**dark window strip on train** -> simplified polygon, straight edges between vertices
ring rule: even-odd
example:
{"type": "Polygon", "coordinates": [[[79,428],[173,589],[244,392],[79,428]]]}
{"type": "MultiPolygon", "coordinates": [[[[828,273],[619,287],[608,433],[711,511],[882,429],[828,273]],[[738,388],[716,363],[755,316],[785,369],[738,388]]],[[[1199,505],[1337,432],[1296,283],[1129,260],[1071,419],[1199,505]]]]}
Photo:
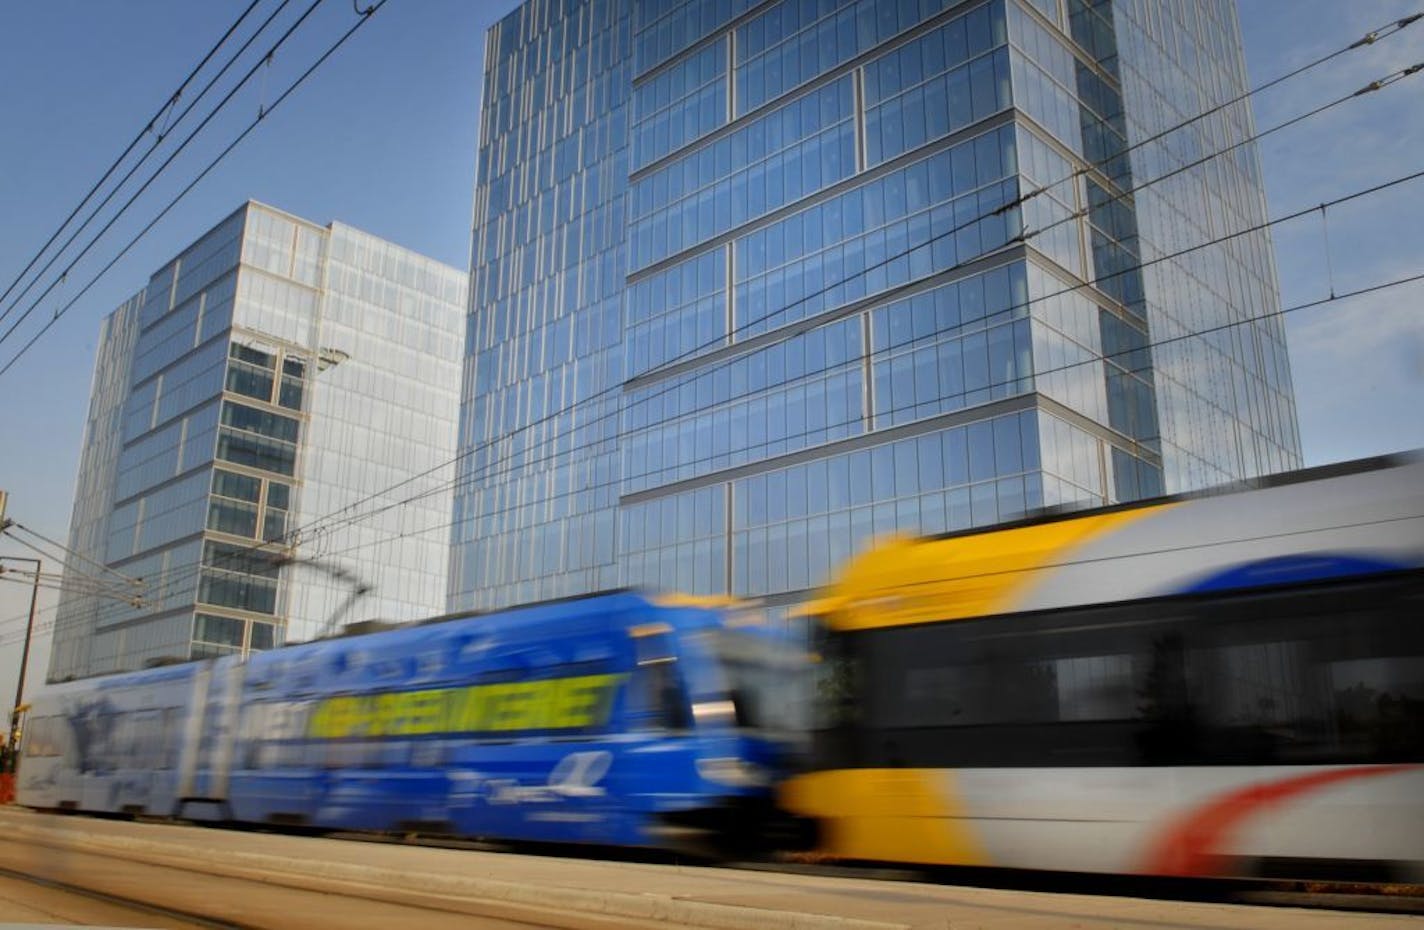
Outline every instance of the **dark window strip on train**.
{"type": "Polygon", "coordinates": [[[1410,571],[1359,581],[1175,598],[833,634],[824,645],[820,692],[826,716],[816,737],[816,767],[1028,767],[1306,764],[1424,762],[1424,572],[1410,571]]]}

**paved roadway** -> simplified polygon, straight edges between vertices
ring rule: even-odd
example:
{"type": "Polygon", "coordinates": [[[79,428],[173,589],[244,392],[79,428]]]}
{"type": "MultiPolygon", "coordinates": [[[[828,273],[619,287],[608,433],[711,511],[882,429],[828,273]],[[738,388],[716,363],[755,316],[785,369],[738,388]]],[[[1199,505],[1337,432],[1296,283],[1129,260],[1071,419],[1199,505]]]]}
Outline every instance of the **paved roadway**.
{"type": "MultiPolygon", "coordinates": [[[[717,928],[789,927],[798,930],[928,930],[1098,928],[1249,930],[1354,930],[1358,928],[1421,928],[1424,919],[1402,916],[1030,892],[753,871],[519,855],[45,815],[13,808],[0,808],[0,869],[34,874],[249,928],[419,926],[424,930],[452,927],[572,927],[596,930],[672,925],[717,928]]],[[[25,891],[5,884],[0,893],[13,898],[25,891]]]]}

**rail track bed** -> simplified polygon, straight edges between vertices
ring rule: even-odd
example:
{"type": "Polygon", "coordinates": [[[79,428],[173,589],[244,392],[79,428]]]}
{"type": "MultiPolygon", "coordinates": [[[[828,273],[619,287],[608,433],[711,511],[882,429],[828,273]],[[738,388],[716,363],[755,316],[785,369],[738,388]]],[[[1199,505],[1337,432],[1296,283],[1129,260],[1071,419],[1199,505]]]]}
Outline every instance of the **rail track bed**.
{"type": "Polygon", "coordinates": [[[437,839],[323,837],[54,815],[0,808],[0,866],[73,891],[86,890],[111,897],[113,905],[160,909],[139,923],[152,926],[329,927],[416,925],[432,930],[446,926],[607,928],[664,925],[717,928],[792,927],[801,930],[891,930],[895,928],[1105,927],[1274,928],[1305,930],[1416,926],[1417,896],[1356,888],[1352,893],[1270,883],[1210,883],[1171,895],[1172,884],[1094,877],[954,871],[923,872],[814,863],[750,863],[719,867],[627,856],[614,859],[491,851],[484,845],[437,839]]]}

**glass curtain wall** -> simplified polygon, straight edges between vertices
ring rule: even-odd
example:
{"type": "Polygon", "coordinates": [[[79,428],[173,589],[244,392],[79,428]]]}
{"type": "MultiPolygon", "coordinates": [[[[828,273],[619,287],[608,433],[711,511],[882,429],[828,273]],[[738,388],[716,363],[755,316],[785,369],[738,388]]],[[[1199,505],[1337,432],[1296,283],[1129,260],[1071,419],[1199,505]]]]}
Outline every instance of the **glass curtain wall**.
{"type": "MultiPolygon", "coordinates": [[[[94,563],[102,559],[107,544],[109,519],[112,511],[115,473],[120,448],[124,406],[135,341],[138,335],[138,312],[145,302],[145,291],[141,291],[106,317],[101,327],[90,404],[85,430],[69,534],[69,549],[94,563]]],[[[97,626],[102,599],[74,585],[62,586],[54,627],[49,672],[50,680],[61,680],[84,674],[88,666],[92,632],[97,626]]]]}
{"type": "Polygon", "coordinates": [[[101,344],[71,547],[116,572],[145,581],[141,598],[135,602],[65,595],[50,676],[64,678],[141,667],[152,662],[249,652],[331,631],[333,623],[364,619],[412,620],[440,612],[444,604],[451,478],[466,278],[463,273],[339,224],[324,228],[250,202],[154,275],[144,293],[110,315],[101,344]],[[308,528],[331,514],[363,506],[374,512],[317,533],[308,528]]]}
{"type": "MultiPolygon", "coordinates": [[[[304,386],[308,424],[302,453],[300,491],[281,513],[290,529],[330,523],[331,514],[362,514],[362,518],[296,536],[286,613],[289,639],[306,640],[357,620],[407,621],[442,612],[447,585],[448,546],[467,281],[464,273],[339,223],[330,229],[316,359],[305,367],[306,380],[292,385],[294,391],[304,386]]],[[[270,494],[264,519],[274,520],[270,494]]]]}
{"type": "MultiPolygon", "coordinates": [[[[99,601],[93,625],[79,631],[90,643],[86,661],[65,672],[52,662],[51,677],[139,668],[152,661],[188,658],[191,654],[195,600],[199,590],[213,458],[222,418],[229,336],[247,210],[234,213],[151,277],[136,322],[137,329],[123,382],[113,385],[123,399],[105,547],[96,560],[127,576],[144,579],[143,599],[129,603],[110,598],[99,601]]],[[[125,364],[101,354],[95,381],[123,370],[125,364]]]]}
{"type": "Polygon", "coordinates": [[[471,280],[450,575],[449,609],[485,608],[616,587],[620,582],[616,535],[619,387],[623,379],[623,297],[627,270],[626,229],[630,87],[634,51],[631,2],[570,3],[530,0],[492,29],[486,39],[486,74],[476,195],[471,280]]]}
{"type": "MultiPolygon", "coordinates": [[[[1184,489],[1301,467],[1302,462],[1292,383],[1270,230],[1234,235],[1267,220],[1264,186],[1256,146],[1241,143],[1257,132],[1249,103],[1240,101],[1132,153],[1137,174],[1154,179],[1217,152],[1227,153],[1143,191],[1138,197],[1142,259],[1149,260],[1225,236],[1223,243],[1144,268],[1146,302],[1155,340],[1172,339],[1186,333],[1216,330],[1206,337],[1180,340],[1153,348],[1168,488],[1184,489]]],[[[1248,82],[1234,5],[1216,0],[1160,4],[1144,0],[1074,0],[1068,7],[1077,31],[1113,31],[1129,141],[1142,140],[1242,94],[1248,82]]]]}
{"type": "MultiPolygon", "coordinates": [[[[1276,306],[1268,240],[1258,235],[1206,263],[1168,261],[1149,274],[1139,262],[1188,245],[1174,223],[1183,209],[1198,217],[1193,229],[1220,233],[1227,200],[1244,226],[1262,199],[1249,145],[1225,167],[1184,172],[1199,193],[1140,187],[1189,155],[1133,146],[1133,141],[1244,90],[1236,22],[1228,5],[1209,0],[1157,4],[1087,0],[787,0],[768,2],[632,3],[626,154],[583,145],[584,160],[606,157],[626,178],[626,250],[620,253],[622,326],[605,372],[622,372],[616,443],[580,444],[567,425],[546,437],[551,472],[586,475],[576,491],[533,477],[519,439],[487,453],[510,429],[607,412],[576,393],[524,401],[547,374],[530,344],[550,342],[534,311],[549,307],[538,261],[539,145],[586,132],[555,91],[564,62],[547,55],[555,23],[622,14],[623,6],[596,2],[559,15],[531,1],[492,31],[476,229],[474,327],[487,331],[468,359],[462,445],[475,458],[454,541],[466,578],[452,589],[451,606],[493,606],[600,587],[607,576],[570,573],[567,553],[583,545],[616,555],[619,583],[794,601],[875,536],[983,527],[1052,506],[1081,506],[1136,499],[1299,464],[1284,352],[1275,324],[1223,337],[1219,349],[1155,349],[1151,342],[1229,319],[1250,319],[1276,306]],[[596,497],[608,481],[618,487],[617,529],[588,536],[565,516],[574,501],[596,497]],[[1177,41],[1170,56],[1192,55],[1193,97],[1168,111],[1180,74],[1154,79],[1154,43],[1177,41]],[[1217,275],[1215,287],[1188,297],[1198,279],[1217,275]],[[479,482],[491,467],[520,475],[479,482]],[[556,130],[539,135],[546,112],[556,130]]],[[[1209,152],[1250,132],[1249,113],[1238,107],[1196,149],[1209,152]]]]}

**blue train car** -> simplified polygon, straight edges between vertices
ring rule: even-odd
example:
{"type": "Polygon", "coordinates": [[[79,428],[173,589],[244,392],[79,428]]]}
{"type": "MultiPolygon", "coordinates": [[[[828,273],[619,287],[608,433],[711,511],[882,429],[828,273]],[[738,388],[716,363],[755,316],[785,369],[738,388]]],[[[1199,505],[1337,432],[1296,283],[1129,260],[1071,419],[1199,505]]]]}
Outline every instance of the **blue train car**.
{"type": "Polygon", "coordinates": [[[742,843],[766,825],[774,783],[791,765],[803,702],[801,657],[788,641],[727,611],[618,592],[284,648],[243,659],[233,657],[55,686],[36,696],[20,773],[19,801],[30,806],[344,829],[433,833],[530,841],[676,847],[710,838],[742,843]]]}

